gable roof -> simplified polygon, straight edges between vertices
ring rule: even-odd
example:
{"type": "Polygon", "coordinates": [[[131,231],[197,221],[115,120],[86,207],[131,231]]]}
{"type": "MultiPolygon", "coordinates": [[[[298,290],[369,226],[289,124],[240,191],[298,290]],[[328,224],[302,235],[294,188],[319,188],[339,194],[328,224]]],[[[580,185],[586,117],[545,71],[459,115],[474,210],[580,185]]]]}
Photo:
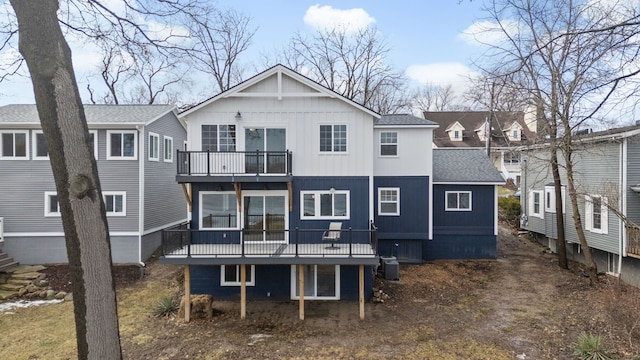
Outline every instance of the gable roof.
{"type": "Polygon", "coordinates": [[[478,149],[456,149],[450,148],[440,149],[433,149],[433,173],[434,183],[450,183],[489,184],[503,184],[504,180],[489,158],[484,150],[478,149]]]}
{"type": "MultiPolygon", "coordinates": [[[[85,104],[84,107],[86,119],[88,124],[139,125],[148,125],[163,116],[171,112],[177,115],[177,111],[175,105],[101,105],[85,104]]],[[[13,104],[0,107],[0,125],[40,125],[40,121],[35,104],[13,104]]]]}
{"type": "MultiPolygon", "coordinates": [[[[475,130],[481,129],[491,113],[487,111],[448,111],[443,112],[423,112],[424,118],[438,123],[440,127],[434,131],[434,137],[433,142],[439,148],[450,147],[482,148],[486,145],[484,140],[481,140],[475,130]],[[464,129],[476,129],[473,131],[463,130],[463,137],[462,141],[452,141],[445,130],[453,126],[457,121],[464,129]]],[[[524,122],[524,111],[518,111],[510,112],[504,111],[494,112],[494,119],[491,134],[492,147],[511,147],[532,144],[535,137],[535,133],[531,132],[524,122]],[[518,123],[522,129],[522,134],[521,141],[517,141],[509,140],[508,135],[503,131],[510,128],[514,123],[518,123]]]]}
{"type": "MultiPolygon", "coordinates": [[[[281,79],[281,76],[285,75],[305,85],[313,91],[309,93],[309,96],[321,96],[339,99],[367,113],[376,118],[380,118],[380,114],[325,87],[305,76],[281,64],[278,64],[238,84],[233,87],[214,96],[180,113],[181,117],[188,115],[212,103],[221,98],[240,96],[241,92],[262,81],[274,75],[281,79]]],[[[280,98],[290,96],[300,96],[299,93],[293,94],[284,91],[281,85],[281,81],[278,81],[278,92],[268,95],[280,98]]]]}
{"type": "Polygon", "coordinates": [[[408,114],[387,114],[382,116],[375,121],[375,126],[399,126],[422,127],[429,127],[434,128],[438,126],[438,124],[432,121],[427,120],[408,114]]]}

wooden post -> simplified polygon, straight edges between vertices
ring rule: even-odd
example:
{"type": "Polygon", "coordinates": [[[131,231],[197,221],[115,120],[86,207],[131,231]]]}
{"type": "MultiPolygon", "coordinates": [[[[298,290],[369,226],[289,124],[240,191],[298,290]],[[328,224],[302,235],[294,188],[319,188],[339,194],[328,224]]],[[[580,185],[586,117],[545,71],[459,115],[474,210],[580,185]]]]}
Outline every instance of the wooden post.
{"type": "Polygon", "coordinates": [[[190,292],[190,266],[186,264],[184,272],[184,277],[185,299],[185,321],[188,322],[190,321],[190,314],[191,308],[190,297],[191,293],[190,292]]]}
{"type": "Polygon", "coordinates": [[[365,315],[364,300],[364,265],[360,264],[362,265],[359,265],[359,302],[360,316],[360,320],[364,320],[365,315]]]}
{"type": "Polygon", "coordinates": [[[304,320],[304,267],[301,263],[299,266],[298,264],[299,270],[298,288],[299,292],[299,316],[300,320],[304,320]]]}
{"type": "Polygon", "coordinates": [[[241,263],[240,268],[241,292],[241,319],[245,319],[246,317],[246,265],[241,263]]]}

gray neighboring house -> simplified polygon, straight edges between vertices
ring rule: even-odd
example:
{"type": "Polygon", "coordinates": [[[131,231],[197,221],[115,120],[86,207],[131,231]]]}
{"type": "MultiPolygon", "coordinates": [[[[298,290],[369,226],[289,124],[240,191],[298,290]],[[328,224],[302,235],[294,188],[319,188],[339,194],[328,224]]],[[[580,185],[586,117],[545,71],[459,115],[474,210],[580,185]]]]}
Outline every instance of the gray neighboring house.
{"type": "MultiPolygon", "coordinates": [[[[175,155],[178,149],[183,149],[186,142],[186,126],[178,117],[176,109],[173,105],[84,105],[89,131],[92,137],[109,225],[113,262],[123,264],[143,264],[161,244],[161,229],[187,221],[187,205],[181,187],[175,183],[176,162],[175,155]]],[[[45,264],[64,263],[68,261],[53,176],[37,112],[35,105],[9,105],[0,107],[0,254],[5,253],[22,264],[45,264]]]]}
{"type": "MultiPolygon", "coordinates": [[[[597,263],[599,271],[605,271],[611,275],[619,277],[627,283],[640,287],[640,230],[626,225],[616,211],[635,224],[640,226],[640,125],[587,134],[578,138],[574,144],[574,161],[575,183],[582,222],[587,242],[597,263]]],[[[521,198],[522,214],[521,227],[535,234],[537,238],[555,252],[557,238],[556,199],[549,162],[549,150],[546,144],[523,149],[522,186],[521,198]]],[[[562,184],[563,214],[568,258],[577,261],[584,260],[573,219],[562,155],[558,153],[562,184]]]]}

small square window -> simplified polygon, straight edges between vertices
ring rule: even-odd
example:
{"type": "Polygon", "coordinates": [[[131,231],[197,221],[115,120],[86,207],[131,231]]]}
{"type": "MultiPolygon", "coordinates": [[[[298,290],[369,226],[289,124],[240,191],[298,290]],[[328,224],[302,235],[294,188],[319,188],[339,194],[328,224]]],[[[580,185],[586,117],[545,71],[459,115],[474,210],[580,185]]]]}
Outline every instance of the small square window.
{"type": "Polygon", "coordinates": [[[57,194],[56,192],[45,192],[45,208],[44,217],[58,217],[61,215],[60,210],[57,194]]]}
{"type": "Polygon", "coordinates": [[[105,205],[106,211],[107,216],[126,216],[126,192],[103,192],[103,197],[105,205]]]}
{"type": "Polygon", "coordinates": [[[381,132],[380,135],[380,156],[398,156],[398,136],[397,132],[381,132]]]}
{"type": "Polygon", "coordinates": [[[397,216],[400,215],[400,188],[378,188],[378,214],[382,216],[385,215],[397,216]]]}
{"type": "Polygon", "coordinates": [[[320,125],[320,152],[340,152],[342,153],[347,152],[347,125],[320,125]]]}
{"type": "Polygon", "coordinates": [[[107,131],[107,159],[110,160],[122,159],[133,160],[137,159],[137,131],[107,131]]]}

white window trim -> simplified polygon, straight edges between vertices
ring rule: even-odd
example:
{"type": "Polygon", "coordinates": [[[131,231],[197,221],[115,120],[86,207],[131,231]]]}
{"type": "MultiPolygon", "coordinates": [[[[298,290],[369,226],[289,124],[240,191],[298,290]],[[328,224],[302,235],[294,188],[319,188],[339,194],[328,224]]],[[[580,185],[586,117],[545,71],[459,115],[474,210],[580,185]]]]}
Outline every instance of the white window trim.
{"type": "Polygon", "coordinates": [[[384,131],[380,133],[379,138],[379,156],[382,157],[389,158],[398,157],[399,151],[399,136],[397,131],[384,131]],[[383,155],[382,152],[382,146],[384,145],[395,145],[396,149],[396,154],[394,155],[383,155]],[[396,142],[394,143],[382,143],[382,135],[386,133],[395,133],[396,135],[396,142]]]}
{"type": "Polygon", "coordinates": [[[44,134],[42,130],[33,130],[32,133],[32,141],[31,139],[32,151],[33,156],[32,159],[35,160],[49,160],[49,157],[48,150],[46,156],[38,156],[37,153],[37,135],[40,134],[44,136],[44,134]]]}
{"type": "MultiPolygon", "coordinates": [[[[53,191],[48,191],[44,193],[44,207],[45,205],[44,212],[44,216],[47,217],[60,217],[61,215],[60,211],[56,212],[50,212],[50,205],[51,205],[50,201],[50,197],[53,196],[57,196],[57,192],[53,191]]],[[[59,209],[59,202],[58,204],[58,211],[59,209]]]]}
{"type": "MultiPolygon", "coordinates": [[[[472,196],[472,191],[445,191],[445,211],[472,211],[472,203],[473,205],[472,196]],[[458,208],[449,208],[448,205],[448,195],[451,193],[460,194],[465,193],[469,194],[469,208],[462,208],[464,209],[458,208]]],[[[458,204],[459,206],[459,202],[458,200],[458,204]]],[[[459,196],[458,199],[459,201],[459,196]]]]}
{"type": "MultiPolygon", "coordinates": [[[[241,286],[240,276],[240,265],[221,265],[220,272],[220,286],[241,286]],[[234,282],[225,280],[225,266],[237,266],[237,271],[238,281],[234,282]]],[[[249,267],[251,282],[246,282],[246,286],[255,286],[255,265],[250,265],[249,267]]]]}
{"type": "MultiPolygon", "coordinates": [[[[303,220],[350,220],[350,190],[306,190],[300,192],[300,219],[303,220]],[[320,195],[325,194],[346,194],[346,216],[320,216],[322,215],[306,216],[304,214],[304,194],[314,194],[317,200],[314,202],[315,208],[315,214],[321,214],[321,205],[319,199],[320,195]]],[[[332,203],[332,213],[334,208],[332,203]]]]}
{"type": "Polygon", "coordinates": [[[173,138],[168,136],[163,136],[163,156],[164,162],[172,163],[173,161],[173,150],[174,152],[173,145],[173,138]],[[167,142],[170,142],[169,146],[167,146],[167,142]]]}
{"type": "MultiPolygon", "coordinates": [[[[25,130],[0,130],[0,160],[28,160],[30,157],[30,148],[31,144],[30,143],[29,131],[25,130]],[[25,134],[25,156],[4,156],[2,153],[2,135],[7,133],[14,134],[25,134]]],[[[15,149],[15,143],[14,145],[14,151],[15,149]]]]}
{"type": "Polygon", "coordinates": [[[98,130],[89,130],[88,132],[91,134],[93,134],[94,143],[93,144],[93,151],[95,159],[98,160],[99,156],[98,155],[98,130]]]}
{"type": "Polygon", "coordinates": [[[349,153],[349,124],[319,124],[318,129],[318,148],[319,154],[334,155],[345,155],[349,153]],[[345,143],[346,148],[345,151],[335,151],[333,142],[334,140],[334,126],[345,126],[346,136],[346,140],[345,138],[346,144],[345,143]],[[330,151],[323,151],[320,149],[321,145],[321,130],[320,130],[322,126],[331,126],[331,142],[332,146],[330,151]]]}
{"type": "Polygon", "coordinates": [[[606,205],[607,201],[607,198],[599,195],[591,194],[593,195],[585,195],[585,228],[589,231],[593,233],[602,234],[608,234],[608,210],[606,205]],[[593,205],[592,198],[601,198],[601,225],[600,229],[594,228],[593,225],[593,205]]]}
{"type": "Polygon", "coordinates": [[[159,161],[160,159],[160,141],[159,143],[160,138],[159,134],[151,132],[149,132],[148,135],[148,142],[147,146],[148,158],[149,161],[159,161]],[[155,143],[155,147],[154,149],[152,145],[155,143]]]}
{"type": "Polygon", "coordinates": [[[199,218],[198,223],[198,229],[201,230],[213,231],[226,230],[239,230],[241,225],[241,219],[242,217],[237,204],[236,193],[232,191],[199,191],[199,205],[198,214],[199,218]],[[202,221],[203,209],[203,196],[212,194],[221,195],[233,195],[234,199],[236,202],[236,227],[224,228],[203,227],[202,221]]]}
{"type": "MultiPolygon", "coordinates": [[[[552,213],[556,213],[556,205],[555,188],[552,186],[545,186],[544,202],[545,204],[545,212],[552,213]],[[548,195],[551,201],[547,202],[547,197],[548,195]]],[[[562,214],[566,213],[565,186],[561,187],[562,207],[562,214]]]]}
{"type": "Polygon", "coordinates": [[[529,216],[532,217],[537,217],[541,219],[544,219],[545,200],[545,196],[544,191],[540,190],[531,190],[529,194],[529,210],[529,216]],[[540,210],[537,214],[534,210],[535,209],[534,202],[534,194],[538,194],[540,198],[540,210]]]}
{"type": "MultiPolygon", "coordinates": [[[[400,188],[398,187],[382,187],[378,188],[378,215],[381,216],[399,216],[400,214],[400,188]],[[382,212],[382,203],[381,195],[382,191],[396,191],[397,197],[397,201],[393,202],[398,206],[396,208],[396,212],[392,213],[388,213],[382,212]]],[[[388,203],[393,203],[391,202],[385,202],[388,203]]]]}
{"type": "MultiPolygon", "coordinates": [[[[304,299],[307,300],[340,300],[340,265],[335,265],[335,296],[310,296],[305,294],[304,299]]],[[[296,295],[296,289],[298,285],[297,277],[299,273],[298,265],[291,265],[291,300],[299,300],[299,295],[296,295]]],[[[317,265],[318,264],[314,264],[314,272],[316,279],[313,279],[314,283],[314,289],[317,294],[317,265]]],[[[305,278],[305,284],[312,279],[305,278]]]]}
{"type": "Polygon", "coordinates": [[[122,196],[123,199],[122,212],[111,212],[107,211],[106,213],[107,217],[122,217],[126,216],[126,212],[127,208],[126,205],[127,201],[126,192],[122,191],[104,191],[102,192],[103,196],[103,200],[105,203],[105,211],[106,209],[106,196],[122,196]]]}
{"type": "Polygon", "coordinates": [[[106,140],[107,144],[106,145],[107,150],[106,157],[107,160],[138,160],[138,132],[134,130],[107,130],[106,140]],[[134,147],[133,145],[134,151],[133,156],[111,156],[111,134],[118,134],[122,135],[127,134],[134,134],[134,147]]]}

